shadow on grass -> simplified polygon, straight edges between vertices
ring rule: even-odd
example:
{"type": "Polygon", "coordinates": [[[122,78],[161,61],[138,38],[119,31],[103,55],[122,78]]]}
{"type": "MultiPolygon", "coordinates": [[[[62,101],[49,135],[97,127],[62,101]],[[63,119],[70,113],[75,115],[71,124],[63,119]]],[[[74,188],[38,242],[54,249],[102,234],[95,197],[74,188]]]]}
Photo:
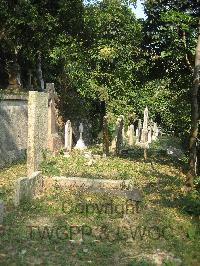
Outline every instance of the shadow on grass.
{"type": "Polygon", "coordinates": [[[14,167],[15,166],[16,166],[20,164],[25,165],[26,163],[26,158],[22,158],[22,159],[14,161],[11,163],[10,164],[8,163],[2,168],[0,168],[0,175],[1,173],[2,172],[8,170],[14,167]]]}
{"type": "Polygon", "coordinates": [[[17,175],[17,170],[16,170],[18,166],[24,166],[25,168],[25,161],[24,159],[22,160],[15,161],[15,163],[10,164],[5,167],[0,169],[0,179],[1,183],[0,194],[0,198],[2,199],[6,199],[12,193],[13,189],[11,185],[11,182],[20,177],[22,176],[17,175]],[[13,175],[14,172],[14,177],[13,179],[9,178],[13,176],[13,175]]]}
{"type": "MultiPolygon", "coordinates": [[[[157,180],[157,182],[149,182],[144,188],[144,192],[146,195],[150,195],[151,193],[155,193],[160,195],[159,199],[157,199],[151,200],[152,203],[164,206],[165,207],[176,208],[178,209],[183,213],[195,216],[196,217],[200,216],[200,195],[199,191],[195,190],[192,191],[186,194],[185,194],[180,190],[182,189],[184,185],[184,181],[182,180],[177,176],[160,173],[156,171],[153,171],[152,174],[157,180]]],[[[147,174],[143,173],[144,176],[149,177],[149,174],[147,174]]]]}
{"type": "Polygon", "coordinates": [[[170,165],[174,167],[178,167],[181,168],[181,169],[184,173],[188,168],[187,164],[182,160],[178,159],[178,158],[167,155],[166,151],[154,149],[151,149],[151,148],[147,150],[147,158],[148,159],[144,160],[144,150],[140,148],[136,147],[133,149],[131,149],[123,150],[121,156],[120,154],[120,158],[124,158],[127,159],[131,161],[141,162],[146,162],[157,163],[161,165],[170,165]]]}

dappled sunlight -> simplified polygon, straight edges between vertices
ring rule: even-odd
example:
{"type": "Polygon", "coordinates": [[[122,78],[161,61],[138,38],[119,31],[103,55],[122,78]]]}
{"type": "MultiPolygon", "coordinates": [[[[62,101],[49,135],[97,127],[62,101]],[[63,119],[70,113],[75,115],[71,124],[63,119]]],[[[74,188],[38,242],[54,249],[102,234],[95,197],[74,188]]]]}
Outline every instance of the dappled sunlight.
{"type": "MultiPolygon", "coordinates": [[[[90,261],[92,263],[117,261],[125,264],[131,261],[148,261],[148,263],[170,259],[179,263],[183,259],[179,257],[179,250],[192,249],[194,254],[197,247],[193,242],[194,235],[197,229],[195,223],[182,209],[179,203],[183,195],[180,189],[184,180],[184,174],[177,168],[156,162],[153,170],[151,162],[135,161],[129,158],[98,158],[92,167],[85,166],[85,159],[76,154],[76,161],[73,154],[69,159],[59,156],[47,159],[54,164],[47,162],[42,165],[44,174],[47,176],[44,183],[43,193],[31,203],[24,204],[19,208],[8,213],[7,227],[12,231],[10,238],[17,235],[22,238],[16,247],[12,247],[14,251],[13,256],[17,254],[18,250],[27,250],[24,255],[27,262],[32,260],[30,250],[37,248],[39,252],[35,263],[42,263],[47,260],[53,263],[54,259],[54,246],[62,255],[67,246],[68,251],[64,257],[74,254],[70,259],[72,264],[90,261]],[[70,176],[77,171],[83,177],[107,179],[119,179],[132,180],[135,187],[139,187],[143,192],[143,201],[137,204],[117,195],[113,196],[109,191],[105,193],[96,193],[79,189],[61,188],[51,180],[58,168],[60,173],[70,176]]],[[[25,170],[24,164],[0,171],[6,187],[10,186],[15,179],[23,174],[25,170]]],[[[195,261],[195,257],[188,258],[183,255],[185,261],[195,261]]],[[[7,242],[8,235],[4,234],[3,242],[7,242]]],[[[4,253],[8,251],[8,247],[3,246],[4,253]]]]}

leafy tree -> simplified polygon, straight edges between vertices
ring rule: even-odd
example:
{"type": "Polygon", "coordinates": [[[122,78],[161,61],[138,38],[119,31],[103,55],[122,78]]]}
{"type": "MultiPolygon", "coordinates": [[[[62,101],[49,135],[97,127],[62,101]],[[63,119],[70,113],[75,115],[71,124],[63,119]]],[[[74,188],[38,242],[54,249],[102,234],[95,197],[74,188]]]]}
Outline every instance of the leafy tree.
{"type": "Polygon", "coordinates": [[[191,131],[190,136],[189,151],[190,149],[189,164],[190,168],[187,176],[187,180],[186,184],[191,187],[193,186],[193,182],[194,176],[196,176],[200,166],[200,152],[199,152],[197,147],[198,143],[198,138],[200,122],[200,95],[199,91],[200,81],[200,19],[199,21],[199,34],[196,49],[195,63],[194,72],[194,83],[193,88],[191,93],[192,95],[192,103],[191,124],[191,131]]]}
{"type": "MultiPolygon", "coordinates": [[[[34,72],[36,71],[38,58],[40,54],[43,62],[43,66],[45,69],[45,61],[49,56],[52,47],[60,33],[64,35],[75,36],[80,34],[82,25],[83,5],[82,0],[65,1],[61,0],[57,1],[47,0],[38,1],[32,0],[24,1],[26,0],[18,1],[7,1],[1,0],[0,5],[1,28],[0,29],[0,44],[1,54],[3,54],[4,61],[14,60],[20,64],[25,76],[27,75],[27,71],[29,68],[34,72]]],[[[34,73],[32,74],[36,75],[38,74],[34,73]]]]}
{"type": "Polygon", "coordinates": [[[141,23],[136,19],[134,14],[126,1],[106,1],[96,2],[86,6],[84,16],[84,30],[81,40],[76,38],[71,39],[67,36],[61,36],[58,40],[51,54],[52,61],[57,65],[62,59],[64,63],[64,75],[66,75],[68,84],[84,98],[90,100],[97,102],[100,107],[101,119],[105,112],[113,113],[117,115],[124,113],[133,113],[135,108],[130,99],[135,97],[135,90],[138,80],[139,73],[138,69],[142,67],[144,63],[140,57],[141,51],[140,46],[142,35],[141,29],[142,29],[141,23]]]}
{"type": "MultiPolygon", "coordinates": [[[[197,27],[198,21],[197,17],[198,17],[200,9],[198,1],[188,1],[190,0],[179,1],[161,0],[162,1],[145,0],[145,11],[148,17],[146,23],[147,42],[144,44],[151,58],[150,62],[155,62],[152,68],[152,72],[156,69],[160,77],[168,78],[170,81],[170,85],[171,90],[175,95],[180,97],[177,105],[172,104],[172,112],[174,116],[179,118],[179,123],[176,123],[176,127],[178,125],[186,132],[191,131],[190,146],[190,158],[194,158],[193,159],[192,167],[194,171],[194,162],[195,150],[198,132],[198,98],[197,85],[195,94],[194,95],[193,77],[195,50],[198,33],[197,27]],[[192,114],[191,118],[192,122],[190,131],[190,108],[186,109],[189,103],[188,99],[191,99],[192,114]],[[182,128],[181,125],[185,125],[182,128]]],[[[171,102],[173,104],[173,97],[171,102]]],[[[190,160],[190,167],[191,165],[191,159],[190,160]]]]}

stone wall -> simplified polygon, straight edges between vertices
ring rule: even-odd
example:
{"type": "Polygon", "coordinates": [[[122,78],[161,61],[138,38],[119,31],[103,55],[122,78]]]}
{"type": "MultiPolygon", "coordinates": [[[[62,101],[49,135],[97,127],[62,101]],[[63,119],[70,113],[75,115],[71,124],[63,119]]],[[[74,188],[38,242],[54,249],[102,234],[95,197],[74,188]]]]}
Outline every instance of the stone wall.
{"type": "Polygon", "coordinates": [[[7,163],[11,163],[24,157],[26,153],[27,146],[28,124],[27,126],[28,118],[28,97],[23,95],[3,95],[0,101],[0,167],[3,167],[7,163]]]}

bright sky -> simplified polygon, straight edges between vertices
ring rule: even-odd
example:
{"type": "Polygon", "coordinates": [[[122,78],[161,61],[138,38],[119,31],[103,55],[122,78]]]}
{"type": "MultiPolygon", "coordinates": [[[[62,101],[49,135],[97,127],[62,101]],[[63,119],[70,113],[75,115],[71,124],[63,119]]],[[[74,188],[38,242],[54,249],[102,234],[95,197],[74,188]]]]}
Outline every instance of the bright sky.
{"type": "Polygon", "coordinates": [[[137,0],[137,5],[136,9],[134,8],[132,8],[137,18],[145,18],[144,10],[143,9],[143,5],[140,3],[144,2],[141,0],[137,0]]]}

